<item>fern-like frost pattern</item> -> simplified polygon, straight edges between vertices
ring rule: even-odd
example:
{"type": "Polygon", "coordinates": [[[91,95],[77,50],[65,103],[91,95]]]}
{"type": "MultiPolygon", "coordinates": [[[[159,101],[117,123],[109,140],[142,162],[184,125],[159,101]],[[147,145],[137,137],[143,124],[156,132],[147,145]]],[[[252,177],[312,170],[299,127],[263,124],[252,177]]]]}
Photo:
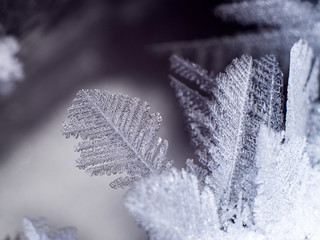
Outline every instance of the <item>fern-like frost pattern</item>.
{"type": "Polygon", "coordinates": [[[177,57],[171,58],[172,68],[182,81],[172,77],[172,85],[175,89],[181,105],[184,109],[192,139],[201,163],[205,165],[212,173],[206,180],[213,189],[218,199],[223,202],[225,211],[229,213],[225,220],[234,215],[235,207],[239,201],[240,189],[244,189],[241,195],[245,201],[251,208],[255,194],[254,178],[256,174],[255,157],[256,140],[261,122],[263,122],[277,131],[283,130],[283,80],[282,73],[274,56],[269,55],[259,60],[254,60],[247,56],[234,60],[224,73],[220,74],[215,78],[208,76],[205,71],[177,57]],[[192,83],[201,76],[205,76],[201,80],[197,80],[197,84],[192,88],[181,82],[186,79],[192,83]],[[188,71],[183,70],[186,66],[190,66],[188,71]],[[202,86],[211,86],[208,89],[202,86]]]}
{"type": "Polygon", "coordinates": [[[80,136],[83,140],[76,149],[81,152],[77,165],[94,175],[127,173],[111,183],[111,187],[124,187],[134,182],[125,199],[125,204],[130,212],[150,235],[155,240],[174,240],[195,239],[216,240],[237,239],[241,240],[294,239],[317,239],[320,235],[319,225],[320,213],[320,175],[315,169],[319,168],[320,117],[319,98],[319,59],[313,57],[313,52],[305,41],[300,40],[291,48],[286,114],[284,112],[284,90],[283,75],[274,55],[267,55],[259,59],[254,59],[246,55],[232,61],[225,71],[215,76],[199,66],[176,55],[171,56],[171,84],[174,89],[185,114],[192,141],[196,149],[197,161],[187,160],[187,170],[168,169],[171,163],[164,160],[168,144],[156,135],[159,128],[161,117],[157,114],[150,114],[148,105],[135,98],[93,90],[81,90],[68,111],[69,123],[65,123],[63,131],[66,136],[80,136]]]}
{"type": "Polygon", "coordinates": [[[77,161],[78,167],[85,170],[92,175],[128,174],[117,179],[110,185],[115,188],[127,186],[142,176],[146,176],[152,173],[158,173],[170,166],[170,162],[166,161],[166,155],[168,143],[157,136],[157,133],[160,127],[161,118],[160,114],[150,113],[148,103],[142,102],[137,98],[130,98],[126,96],[118,94],[113,94],[96,90],[80,90],[77,95],[68,111],[69,123],[64,123],[63,134],[67,136],[81,137],[84,140],[78,144],[76,150],[81,152],[80,157],[77,161]]]}

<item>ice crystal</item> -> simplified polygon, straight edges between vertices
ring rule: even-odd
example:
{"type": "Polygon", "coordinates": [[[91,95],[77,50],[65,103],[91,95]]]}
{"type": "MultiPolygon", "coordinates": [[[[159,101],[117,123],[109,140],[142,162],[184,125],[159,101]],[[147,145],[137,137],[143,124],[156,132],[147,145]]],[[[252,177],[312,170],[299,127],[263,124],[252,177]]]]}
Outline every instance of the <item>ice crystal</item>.
{"type": "Polygon", "coordinates": [[[71,227],[67,227],[62,229],[57,230],[53,230],[46,224],[44,219],[32,220],[24,217],[23,222],[23,228],[24,228],[23,232],[19,237],[19,239],[26,240],[76,240],[77,238],[76,229],[71,227]]]}
{"type": "Polygon", "coordinates": [[[129,211],[150,235],[151,239],[160,240],[182,240],[186,239],[213,240],[232,240],[237,239],[241,240],[296,239],[317,239],[320,233],[318,228],[320,216],[320,194],[317,190],[320,186],[320,176],[310,168],[307,155],[304,151],[306,140],[296,135],[291,139],[287,139],[283,142],[284,134],[263,126],[259,134],[258,141],[257,163],[259,170],[256,180],[258,187],[258,195],[255,199],[254,208],[254,225],[244,227],[243,219],[235,219],[235,224],[230,223],[226,232],[220,225],[219,206],[211,189],[206,186],[201,190],[199,186],[199,181],[196,176],[184,170],[178,171],[174,169],[160,175],[153,175],[137,182],[126,195],[125,204],[129,211]]]}
{"type": "Polygon", "coordinates": [[[286,135],[291,135],[296,134],[301,137],[306,136],[306,127],[308,112],[309,99],[308,93],[305,89],[312,65],[312,59],[313,55],[312,50],[305,42],[301,41],[294,45],[291,51],[290,58],[290,65],[288,87],[288,99],[287,103],[286,126],[286,135]]]}
{"type": "Polygon", "coordinates": [[[16,39],[12,37],[2,37],[0,40],[0,51],[1,55],[0,60],[0,95],[7,95],[13,90],[15,82],[22,80],[24,74],[23,73],[22,64],[17,60],[16,55],[20,48],[18,43],[16,39]]]}
{"type": "Polygon", "coordinates": [[[81,152],[80,158],[77,161],[78,167],[85,170],[92,175],[115,174],[127,173],[127,176],[118,178],[110,184],[113,188],[124,187],[143,176],[147,176],[151,173],[159,173],[169,167],[170,162],[166,161],[167,141],[158,137],[157,133],[160,127],[161,117],[158,113],[149,113],[149,107],[146,102],[142,102],[137,98],[130,98],[127,96],[94,90],[80,90],[77,95],[68,111],[69,123],[64,123],[63,132],[66,137],[73,136],[77,138],[79,136],[84,140],[78,144],[77,151],[81,152]]]}
{"type": "Polygon", "coordinates": [[[220,229],[218,210],[214,195],[207,186],[201,191],[198,186],[198,179],[194,175],[183,170],[179,172],[173,168],[170,172],[152,176],[134,184],[133,188],[128,192],[124,203],[130,212],[149,233],[151,238],[157,240],[178,240],[197,239],[202,240],[237,239],[241,240],[256,239],[262,239],[260,234],[248,231],[248,230],[238,226],[234,226],[228,234],[220,229]]]}
{"type": "Polygon", "coordinates": [[[288,93],[286,125],[286,130],[282,134],[276,133],[266,127],[262,127],[258,141],[257,164],[259,171],[256,179],[258,186],[258,195],[255,200],[255,218],[256,226],[265,233],[269,239],[317,239],[320,233],[318,229],[320,212],[320,194],[314,190],[320,187],[320,175],[314,171],[311,167],[308,156],[308,151],[306,139],[307,134],[305,128],[308,115],[308,107],[304,104],[308,103],[308,90],[309,84],[314,85],[312,77],[312,72],[310,63],[311,50],[306,43],[299,41],[292,49],[288,93]]]}
{"type": "Polygon", "coordinates": [[[310,190],[314,185],[320,187],[319,176],[314,175],[310,166],[308,157],[305,151],[306,143],[306,139],[296,135],[292,136],[291,133],[289,136],[273,132],[273,131],[262,126],[259,139],[257,158],[257,164],[259,168],[259,172],[256,180],[258,185],[258,195],[255,201],[255,218],[256,226],[265,233],[271,239],[316,239],[320,232],[318,230],[320,206],[319,194],[310,190]],[[318,181],[313,183],[315,177],[318,181]],[[281,143],[285,137],[285,142],[281,143]]]}
{"type": "Polygon", "coordinates": [[[156,136],[160,121],[159,115],[150,114],[146,104],[135,98],[93,90],[81,90],[67,112],[71,123],[65,123],[63,132],[67,136],[80,136],[84,141],[79,144],[78,149],[81,153],[78,165],[93,174],[106,174],[127,172],[129,181],[119,177],[112,186],[124,186],[137,179],[125,197],[125,206],[154,240],[202,239],[214,240],[231,239],[317,239],[320,234],[319,226],[320,222],[320,175],[311,165],[317,165],[319,149],[319,115],[319,60],[313,57],[312,50],[305,41],[300,40],[291,48],[286,113],[284,113],[284,92],[283,75],[274,56],[270,54],[257,60],[245,55],[238,59],[234,59],[224,72],[215,76],[197,65],[176,56],[171,57],[172,85],[185,114],[192,141],[196,149],[197,161],[187,160],[187,170],[168,169],[169,165],[165,159],[167,143],[156,136]],[[310,165],[308,153],[312,157],[310,165]]]}
{"type": "Polygon", "coordinates": [[[282,95],[282,75],[274,57],[268,56],[258,61],[246,56],[236,60],[227,68],[225,74],[220,74],[215,78],[200,67],[176,57],[171,58],[173,69],[185,84],[173,77],[173,84],[186,115],[193,142],[196,146],[199,159],[210,171],[196,166],[191,159],[187,161],[189,172],[183,170],[179,173],[175,170],[137,182],[127,195],[126,204],[129,210],[154,239],[275,239],[315,239],[319,236],[320,212],[320,194],[317,190],[320,186],[320,175],[309,164],[306,139],[307,135],[306,122],[310,113],[308,105],[317,93],[311,89],[317,85],[318,60],[313,61],[312,51],[304,41],[298,41],[291,50],[287,108],[285,130],[283,128],[282,95]],[[233,131],[236,122],[242,131],[233,131]],[[202,179],[207,174],[206,185],[202,179]],[[254,182],[248,187],[247,180],[254,182]],[[204,205],[210,214],[203,211],[204,205]],[[252,176],[249,171],[257,171],[252,176]],[[210,89],[203,87],[211,85],[210,89]]]}
{"type": "Polygon", "coordinates": [[[179,172],[174,169],[169,172],[163,174],[159,176],[153,176],[144,180],[133,186],[132,190],[128,192],[125,201],[125,205],[129,210],[140,222],[150,234],[150,236],[156,239],[209,239],[214,236],[211,234],[219,229],[217,208],[214,195],[207,187],[202,191],[201,196],[198,186],[198,181],[195,176],[185,171],[179,172]]]}
{"type": "MultiPolygon", "coordinates": [[[[283,104],[282,97],[283,83],[282,74],[276,61],[273,56],[267,56],[259,60],[254,60],[250,57],[244,56],[239,60],[234,60],[231,65],[227,67],[225,74],[220,74],[215,78],[198,67],[175,56],[171,59],[173,71],[189,83],[196,83],[195,90],[188,87],[172,76],[172,85],[175,89],[181,105],[184,109],[192,138],[199,160],[211,171],[210,182],[218,200],[225,204],[235,206],[239,201],[239,195],[242,190],[242,198],[247,199],[247,203],[251,209],[255,191],[255,187],[253,183],[256,174],[255,159],[256,138],[258,134],[260,124],[263,122],[279,132],[283,127],[283,104]]],[[[236,209],[224,206],[229,215],[233,216],[236,209]]]]}
{"type": "Polygon", "coordinates": [[[313,167],[317,167],[319,160],[319,114],[318,110],[319,102],[319,60],[317,57],[314,61],[312,50],[304,41],[300,41],[294,45],[291,51],[290,75],[289,76],[288,91],[286,131],[286,135],[297,135],[301,137],[307,137],[307,145],[306,150],[309,155],[311,164],[313,167]]]}
{"type": "Polygon", "coordinates": [[[262,126],[258,143],[257,164],[259,168],[259,173],[256,180],[259,186],[258,191],[258,195],[256,199],[256,208],[260,210],[255,210],[255,219],[259,227],[263,228],[270,224],[276,224],[295,207],[294,205],[297,201],[298,198],[304,195],[305,187],[306,169],[308,166],[308,158],[305,152],[306,140],[297,136],[286,136],[285,142],[281,145],[284,135],[277,133],[275,133],[262,126]]]}

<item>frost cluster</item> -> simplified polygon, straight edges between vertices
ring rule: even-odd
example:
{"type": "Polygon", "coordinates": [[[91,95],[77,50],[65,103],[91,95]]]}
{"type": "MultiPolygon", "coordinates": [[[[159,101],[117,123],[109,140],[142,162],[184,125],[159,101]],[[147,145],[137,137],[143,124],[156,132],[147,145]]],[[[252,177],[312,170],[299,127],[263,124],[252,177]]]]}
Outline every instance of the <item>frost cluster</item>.
{"type": "Polygon", "coordinates": [[[160,125],[160,115],[149,113],[148,105],[135,98],[93,90],[81,90],[68,111],[69,123],[64,124],[63,133],[67,136],[81,137],[83,141],[79,143],[77,150],[81,151],[79,166],[94,175],[126,173],[127,177],[116,180],[111,186],[120,187],[133,184],[125,198],[125,206],[152,238],[157,240],[212,239],[315,239],[319,236],[320,212],[320,174],[316,170],[319,166],[319,102],[319,59],[314,57],[313,51],[305,41],[301,40],[292,47],[290,55],[290,66],[287,90],[286,94],[283,74],[274,55],[267,55],[259,59],[255,59],[247,55],[234,59],[224,72],[215,75],[201,68],[200,66],[174,55],[170,58],[172,71],[171,82],[185,115],[191,139],[195,148],[196,160],[187,160],[187,169],[179,171],[174,168],[169,169],[171,164],[165,160],[167,143],[156,135],[160,125]]]}

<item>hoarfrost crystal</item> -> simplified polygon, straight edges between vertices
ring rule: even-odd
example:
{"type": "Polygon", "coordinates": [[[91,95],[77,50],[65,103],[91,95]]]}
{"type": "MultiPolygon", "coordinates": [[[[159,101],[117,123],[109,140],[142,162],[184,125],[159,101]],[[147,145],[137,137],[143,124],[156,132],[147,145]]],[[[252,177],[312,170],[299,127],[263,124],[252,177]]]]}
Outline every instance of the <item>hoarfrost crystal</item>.
{"type": "MultiPolygon", "coordinates": [[[[260,124],[263,122],[277,131],[283,129],[283,84],[282,73],[276,61],[274,56],[266,56],[259,60],[254,60],[250,57],[244,56],[240,59],[236,59],[226,69],[226,73],[220,74],[215,78],[199,67],[182,60],[175,55],[171,60],[173,70],[181,80],[172,77],[172,85],[176,91],[180,104],[184,109],[192,140],[196,148],[196,153],[201,163],[209,169],[211,173],[208,177],[208,182],[213,189],[218,200],[222,205],[221,217],[225,223],[238,213],[238,208],[245,210],[244,206],[235,207],[239,201],[239,196],[246,200],[247,207],[252,208],[253,199],[256,195],[254,180],[256,174],[255,159],[256,140],[260,124]],[[196,82],[195,89],[189,88],[186,84],[196,82]],[[183,80],[188,83],[183,84],[183,80]]],[[[245,220],[246,224],[253,223],[253,217],[249,215],[249,219],[245,220]]]]}
{"type": "Polygon", "coordinates": [[[68,111],[69,123],[64,123],[63,133],[66,137],[73,136],[77,138],[79,136],[84,140],[78,144],[77,151],[81,152],[80,158],[77,161],[79,168],[84,169],[92,175],[115,174],[127,173],[127,177],[121,177],[112,182],[111,186],[115,188],[129,185],[136,180],[151,173],[159,173],[170,166],[170,162],[165,160],[168,142],[160,138],[156,135],[160,126],[161,118],[159,114],[150,113],[148,103],[142,102],[137,98],[130,98],[126,96],[118,94],[113,94],[96,90],[80,90],[77,95],[68,111]]]}
{"type": "Polygon", "coordinates": [[[152,176],[142,181],[138,181],[128,193],[125,200],[125,204],[130,212],[149,233],[151,238],[158,240],[185,240],[189,239],[208,240],[237,239],[241,240],[256,239],[262,239],[262,234],[251,232],[241,227],[237,228],[236,225],[228,234],[220,229],[219,218],[215,198],[211,190],[207,187],[200,191],[197,178],[184,170],[180,171],[173,169],[170,171],[157,176],[152,176]]]}
{"type": "Polygon", "coordinates": [[[172,78],[172,85],[175,89],[179,100],[184,109],[188,125],[200,164],[198,167],[191,159],[187,161],[188,174],[183,169],[180,177],[176,170],[138,182],[127,195],[126,204],[130,211],[151,234],[156,239],[192,239],[317,239],[320,212],[320,194],[315,189],[320,188],[320,175],[309,165],[307,134],[313,131],[307,128],[308,116],[313,116],[314,109],[308,106],[313,100],[316,104],[317,92],[313,87],[318,86],[318,59],[314,60],[312,51],[304,41],[298,41],[291,50],[286,120],[284,124],[283,78],[274,56],[267,56],[259,60],[254,60],[246,56],[236,60],[226,69],[226,73],[214,76],[196,65],[175,56],[171,58],[172,68],[175,74],[172,78]],[[213,190],[211,198],[216,200],[207,209],[217,209],[208,217],[199,210],[196,217],[192,211],[203,204],[203,200],[196,203],[194,199],[198,199],[211,188],[213,190]],[[207,233],[206,226],[203,222],[203,216],[217,222],[211,226],[211,231],[207,233]],[[193,177],[197,176],[197,181],[193,182],[193,177]],[[185,215],[191,211],[190,216],[185,215]]]}
{"type": "Polygon", "coordinates": [[[136,180],[125,197],[125,206],[154,240],[166,240],[202,239],[210,240],[241,239],[245,240],[254,239],[309,239],[316,240],[320,235],[320,173],[314,169],[319,168],[320,117],[319,102],[319,58],[314,58],[312,50],[305,41],[300,40],[291,48],[286,113],[284,113],[284,86],[283,75],[274,55],[267,55],[257,60],[245,55],[238,59],[234,59],[224,72],[215,76],[197,65],[174,55],[170,60],[173,73],[171,77],[173,87],[185,114],[192,141],[196,149],[197,161],[187,160],[187,170],[168,169],[169,165],[165,158],[167,143],[156,136],[160,120],[158,115],[150,114],[146,103],[117,94],[104,93],[97,90],[81,90],[68,111],[70,123],[65,123],[63,132],[67,136],[80,136],[84,141],[80,143],[78,149],[81,153],[78,165],[93,174],[106,174],[127,172],[127,179],[120,178],[113,182],[113,186],[125,186],[136,180]]]}

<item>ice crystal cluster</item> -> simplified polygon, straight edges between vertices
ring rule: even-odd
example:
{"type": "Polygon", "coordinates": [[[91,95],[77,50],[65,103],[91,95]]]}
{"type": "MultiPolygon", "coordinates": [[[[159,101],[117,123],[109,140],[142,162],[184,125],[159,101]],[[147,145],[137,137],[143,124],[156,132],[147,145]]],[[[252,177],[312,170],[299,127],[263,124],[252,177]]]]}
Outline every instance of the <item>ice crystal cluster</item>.
{"type": "Polygon", "coordinates": [[[46,224],[45,219],[41,218],[37,220],[27,219],[29,218],[24,218],[23,221],[23,232],[16,237],[20,240],[76,240],[77,238],[77,234],[75,228],[69,227],[64,228],[57,230],[53,230],[46,224]]]}
{"type": "Polygon", "coordinates": [[[83,141],[79,143],[78,150],[82,152],[77,164],[94,175],[117,173],[127,173],[126,177],[118,179],[110,185],[117,187],[132,184],[125,198],[125,205],[138,222],[149,234],[151,238],[156,240],[215,239],[317,239],[320,235],[320,173],[316,170],[319,165],[319,135],[320,129],[319,114],[319,60],[313,56],[313,51],[305,41],[300,40],[292,47],[290,55],[290,68],[287,90],[284,84],[283,74],[275,57],[269,54],[257,60],[245,55],[238,59],[234,59],[224,72],[217,75],[208,72],[197,65],[174,55],[170,58],[172,71],[172,86],[184,111],[191,139],[195,149],[197,160],[187,160],[187,170],[169,169],[170,165],[165,159],[167,143],[157,136],[160,119],[159,114],[150,114],[146,104],[135,98],[93,90],[81,90],[69,110],[70,123],[65,123],[63,132],[67,136],[81,137],[83,141]]]}
{"type": "Polygon", "coordinates": [[[1,54],[0,59],[0,95],[7,95],[13,90],[15,82],[22,80],[24,75],[22,65],[16,57],[20,47],[16,39],[12,37],[0,37],[0,50],[1,54]]]}
{"type": "Polygon", "coordinates": [[[173,53],[193,60],[199,64],[215,71],[221,71],[234,57],[243,54],[248,54],[257,57],[261,57],[267,54],[274,54],[286,72],[287,71],[290,50],[293,44],[301,38],[307,40],[314,50],[316,54],[320,53],[319,37],[320,29],[320,9],[319,2],[313,3],[301,0],[240,0],[238,1],[224,2],[213,9],[213,14],[227,23],[235,23],[248,27],[248,30],[230,35],[220,36],[214,36],[208,39],[172,42],[160,44],[156,44],[152,49],[157,53],[167,55],[173,53]]]}

